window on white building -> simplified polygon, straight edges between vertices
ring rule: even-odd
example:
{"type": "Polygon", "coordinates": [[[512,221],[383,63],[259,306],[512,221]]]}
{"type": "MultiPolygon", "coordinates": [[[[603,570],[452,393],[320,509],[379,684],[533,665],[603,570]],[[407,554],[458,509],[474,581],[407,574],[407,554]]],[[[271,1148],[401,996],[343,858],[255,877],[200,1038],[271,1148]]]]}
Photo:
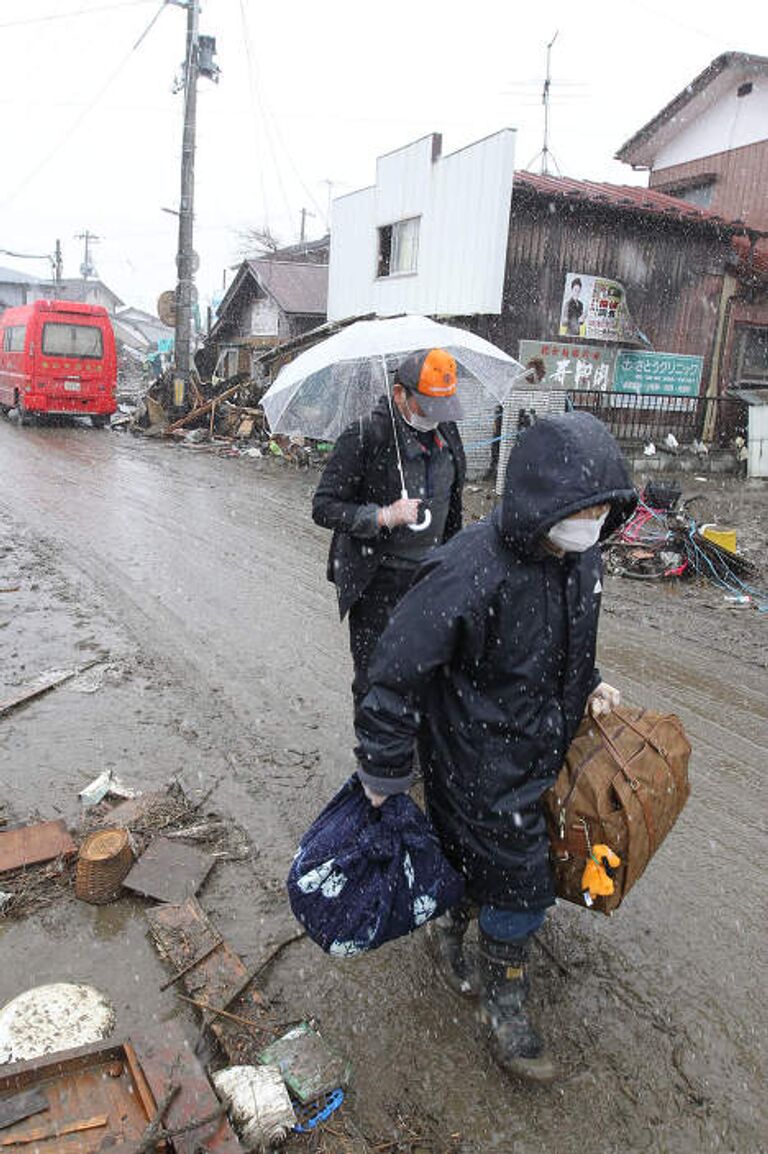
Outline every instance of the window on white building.
{"type": "Polygon", "coordinates": [[[413,217],[378,228],[378,251],[377,274],[379,278],[412,273],[417,272],[419,240],[420,217],[413,217]]]}

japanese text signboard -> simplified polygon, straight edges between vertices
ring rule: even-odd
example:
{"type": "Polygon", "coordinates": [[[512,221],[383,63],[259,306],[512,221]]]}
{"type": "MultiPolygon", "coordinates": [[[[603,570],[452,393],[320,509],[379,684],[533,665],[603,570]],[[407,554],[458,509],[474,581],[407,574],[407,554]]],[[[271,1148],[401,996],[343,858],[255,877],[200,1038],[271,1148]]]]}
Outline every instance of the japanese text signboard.
{"type": "Polygon", "coordinates": [[[615,391],[640,395],[661,395],[681,397],[695,397],[699,395],[703,364],[703,357],[657,352],[648,352],[622,349],[617,356],[613,387],[615,391]]]}
{"type": "Polygon", "coordinates": [[[553,389],[611,391],[641,396],[698,397],[703,365],[702,357],[659,352],[619,349],[614,347],[585,345],[577,342],[554,339],[550,341],[521,340],[519,348],[519,360],[525,365],[534,357],[544,361],[545,375],[540,387],[553,389]]]}
{"type": "Polygon", "coordinates": [[[617,350],[613,348],[582,345],[576,342],[556,340],[550,341],[521,340],[520,344],[519,359],[524,366],[533,357],[542,359],[545,367],[545,376],[541,383],[541,388],[584,389],[594,389],[605,391],[612,390],[617,350]]]}

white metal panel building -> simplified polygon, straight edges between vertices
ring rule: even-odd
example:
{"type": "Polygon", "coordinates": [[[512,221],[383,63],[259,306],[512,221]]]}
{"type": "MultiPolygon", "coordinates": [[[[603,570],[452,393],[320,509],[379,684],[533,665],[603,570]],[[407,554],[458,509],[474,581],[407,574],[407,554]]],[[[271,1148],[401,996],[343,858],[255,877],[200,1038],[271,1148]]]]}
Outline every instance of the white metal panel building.
{"type": "Polygon", "coordinates": [[[514,167],[515,131],[506,129],[446,156],[441,156],[441,136],[433,134],[377,159],[376,185],[333,200],[328,302],[328,320],[371,314],[387,316],[408,312],[440,317],[501,312],[514,167]]]}

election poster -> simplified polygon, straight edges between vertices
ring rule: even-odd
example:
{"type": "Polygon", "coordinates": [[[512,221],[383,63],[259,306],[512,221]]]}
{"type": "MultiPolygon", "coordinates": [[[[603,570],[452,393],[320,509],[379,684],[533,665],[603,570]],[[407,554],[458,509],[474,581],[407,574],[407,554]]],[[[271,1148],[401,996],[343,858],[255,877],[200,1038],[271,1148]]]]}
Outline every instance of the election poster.
{"type": "Polygon", "coordinates": [[[559,334],[572,339],[586,339],[610,342],[642,342],[642,337],[629,312],[625,290],[621,282],[586,274],[569,272],[566,276],[560,317],[559,334]]]}

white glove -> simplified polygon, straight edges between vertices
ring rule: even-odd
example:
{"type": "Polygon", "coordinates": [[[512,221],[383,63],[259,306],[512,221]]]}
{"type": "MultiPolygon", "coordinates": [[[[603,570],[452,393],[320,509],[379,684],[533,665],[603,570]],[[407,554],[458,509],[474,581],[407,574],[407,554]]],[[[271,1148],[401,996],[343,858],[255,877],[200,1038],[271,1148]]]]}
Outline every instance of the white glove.
{"type": "Polygon", "coordinates": [[[380,527],[385,527],[390,530],[403,525],[418,524],[422,501],[420,498],[402,498],[387,506],[380,509],[378,517],[380,527]]]}
{"type": "Polygon", "coordinates": [[[361,782],[364,793],[373,807],[377,808],[384,804],[387,799],[387,795],[378,794],[372,790],[365,784],[361,782]]]}
{"type": "Polygon", "coordinates": [[[597,717],[608,714],[621,704],[621,692],[607,683],[601,681],[588,699],[588,709],[592,716],[597,717]]]}

